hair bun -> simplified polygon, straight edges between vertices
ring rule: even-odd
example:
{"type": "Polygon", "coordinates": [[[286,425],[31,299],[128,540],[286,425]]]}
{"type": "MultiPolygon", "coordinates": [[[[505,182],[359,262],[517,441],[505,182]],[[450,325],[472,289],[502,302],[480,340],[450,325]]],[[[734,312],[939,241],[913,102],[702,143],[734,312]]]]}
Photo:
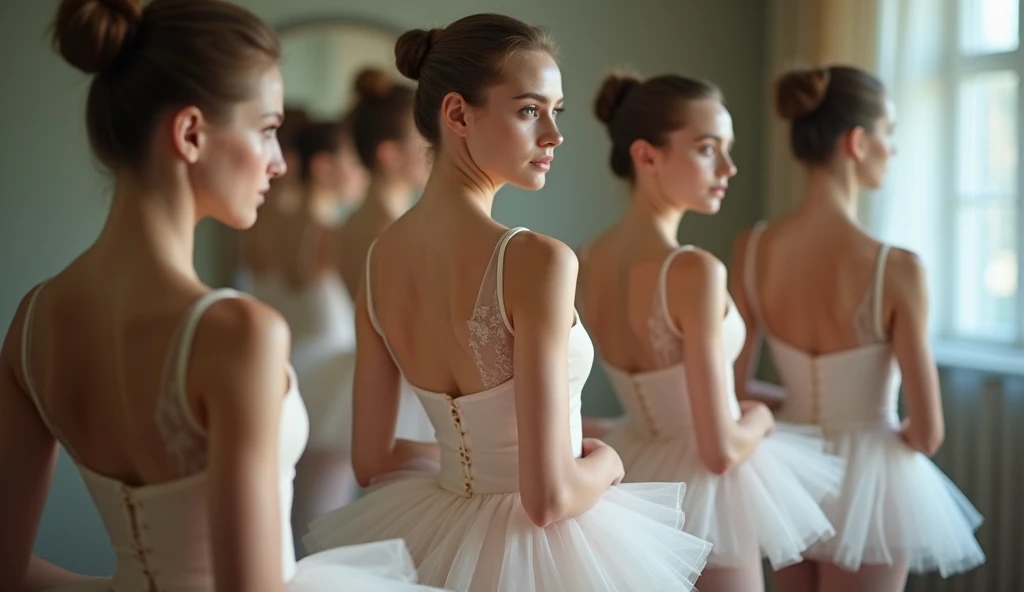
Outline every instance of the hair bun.
{"type": "Polygon", "coordinates": [[[780,77],[776,86],[776,109],[779,115],[788,120],[794,120],[814,112],[824,102],[828,90],[831,76],[828,67],[808,70],[795,70],[787,73],[780,77]]]}
{"type": "Polygon", "coordinates": [[[360,100],[383,97],[387,95],[393,86],[392,78],[385,72],[376,68],[365,68],[357,74],[354,84],[355,91],[360,100]]]}
{"type": "Polygon", "coordinates": [[[622,72],[614,72],[605,77],[596,99],[594,110],[598,119],[606,124],[610,123],[621,106],[630,90],[641,84],[641,80],[635,75],[622,72]]]}
{"type": "Polygon", "coordinates": [[[119,54],[127,41],[133,36],[142,18],[141,0],[62,0],[53,27],[53,42],[56,49],[67,62],[86,73],[95,74],[104,70],[119,54]]]}
{"type": "Polygon", "coordinates": [[[402,34],[397,41],[395,46],[396,66],[401,74],[412,80],[418,80],[427,56],[443,29],[429,29],[431,30],[413,29],[402,34]]]}

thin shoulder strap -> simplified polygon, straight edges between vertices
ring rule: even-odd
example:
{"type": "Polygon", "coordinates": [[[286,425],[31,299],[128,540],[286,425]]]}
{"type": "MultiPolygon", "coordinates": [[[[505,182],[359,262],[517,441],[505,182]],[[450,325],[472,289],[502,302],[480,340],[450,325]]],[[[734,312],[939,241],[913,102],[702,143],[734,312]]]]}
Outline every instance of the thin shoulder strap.
{"type": "Polygon", "coordinates": [[[30,297],[22,327],[22,371],[26,387],[39,416],[53,437],[57,439],[73,458],[78,459],[74,451],[64,440],[60,433],[50,421],[38,397],[35,383],[31,373],[30,355],[32,335],[32,328],[37,298],[48,281],[43,281],[34,290],[30,297]]]}
{"type": "Polygon", "coordinates": [[[383,338],[384,336],[376,314],[372,294],[371,267],[372,255],[377,242],[375,239],[371,244],[367,252],[365,267],[364,289],[366,294],[368,313],[372,324],[376,332],[383,338]]]}
{"type": "Polygon", "coordinates": [[[209,291],[197,298],[186,310],[177,332],[177,340],[176,347],[173,351],[173,362],[171,368],[173,375],[173,382],[175,386],[173,395],[177,397],[177,403],[191,427],[199,433],[205,434],[205,430],[192,414],[187,397],[187,379],[189,363],[193,346],[194,336],[200,320],[205,312],[212,305],[221,300],[232,298],[244,298],[248,296],[233,289],[224,288],[209,291]]]}
{"type": "Polygon", "coordinates": [[[675,258],[681,253],[695,249],[692,245],[686,245],[678,248],[671,252],[665,259],[662,264],[659,272],[657,288],[658,292],[658,299],[665,324],[672,333],[672,334],[683,339],[683,334],[676,326],[671,317],[669,309],[667,286],[667,281],[668,273],[675,258]]]}
{"type": "Polygon", "coordinates": [[[503,289],[504,263],[504,258],[507,246],[512,237],[520,232],[528,230],[523,227],[516,227],[510,229],[501,237],[497,254],[496,281],[496,291],[501,318],[510,334],[514,335],[514,331],[508,319],[505,306],[503,289]]]}
{"type": "Polygon", "coordinates": [[[368,249],[365,266],[366,270],[366,276],[364,279],[364,288],[366,296],[368,314],[372,325],[377,333],[381,338],[395,365],[400,368],[398,361],[381,326],[375,309],[373,297],[371,268],[372,254],[377,242],[375,239],[368,249]]]}
{"type": "Polygon", "coordinates": [[[759,243],[764,230],[767,225],[762,220],[755,225],[748,239],[744,262],[744,286],[749,306],[753,313],[755,319],[762,331],[767,331],[761,312],[756,282],[757,274],[756,268],[759,243]]]}
{"type": "Polygon", "coordinates": [[[890,245],[884,243],[880,246],[877,258],[873,280],[873,301],[872,305],[873,313],[873,325],[875,333],[877,339],[882,340],[886,339],[883,320],[883,301],[885,273],[887,258],[890,249],[890,245]]]}

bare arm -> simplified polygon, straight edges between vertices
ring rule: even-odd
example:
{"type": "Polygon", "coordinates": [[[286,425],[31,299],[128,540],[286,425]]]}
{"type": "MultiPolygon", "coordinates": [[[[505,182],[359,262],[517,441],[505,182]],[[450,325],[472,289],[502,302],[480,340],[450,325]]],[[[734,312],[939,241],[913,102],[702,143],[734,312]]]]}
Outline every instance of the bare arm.
{"type": "Polygon", "coordinates": [[[516,385],[516,415],[518,424],[520,489],[523,506],[535,524],[542,527],[584,513],[594,505],[609,486],[621,479],[623,471],[620,458],[611,448],[597,441],[587,441],[587,456],[577,459],[571,447],[567,364],[569,331],[574,322],[573,300],[578,264],[573,252],[565,245],[552,238],[532,233],[523,233],[513,238],[506,252],[505,277],[505,303],[515,329],[514,352],[514,373],[516,385]]]}
{"type": "Polygon", "coordinates": [[[254,590],[281,591],[284,587],[280,553],[282,540],[279,500],[279,436],[283,398],[288,384],[286,367],[290,340],[287,324],[269,307],[250,299],[230,299],[215,303],[204,316],[197,329],[189,381],[197,390],[204,412],[208,434],[209,514],[213,559],[217,590],[254,590]]]}
{"type": "Polygon", "coordinates": [[[440,460],[439,445],[394,438],[400,403],[401,374],[390,354],[385,343],[372,324],[367,306],[365,286],[358,293],[356,316],[357,351],[353,399],[353,430],[352,455],[354,472],[361,486],[366,487],[376,478],[403,468],[418,459],[440,460]]]}
{"type": "Polygon", "coordinates": [[[56,441],[43,422],[30,398],[22,373],[22,332],[29,297],[25,296],[9,328],[0,353],[0,474],[8,478],[0,490],[0,525],[0,581],[18,583],[28,589],[38,588],[53,584],[45,570],[36,569],[41,565],[32,556],[32,549],[56,462],[58,447],[56,441]]]}
{"type": "Polygon", "coordinates": [[[903,376],[903,386],[908,416],[903,425],[902,434],[909,445],[916,450],[930,456],[936,453],[944,438],[944,423],[937,369],[928,339],[927,318],[929,305],[924,267],[917,256],[907,251],[895,249],[889,254],[884,301],[892,303],[892,340],[894,352],[903,376]]]}
{"type": "Polygon", "coordinates": [[[709,253],[702,251],[683,252],[672,262],[668,278],[669,307],[672,318],[677,322],[686,338],[684,353],[687,387],[694,416],[698,450],[706,466],[715,473],[724,473],[752,454],[761,440],[774,426],[768,407],[761,405],[748,406],[738,420],[733,418],[728,401],[732,394],[728,392],[727,369],[722,342],[723,316],[727,310],[726,273],[723,265],[709,253]]]}
{"type": "Polygon", "coordinates": [[[748,230],[739,236],[733,247],[729,291],[739,312],[743,318],[746,328],[746,337],[743,348],[734,365],[734,377],[738,399],[759,401],[774,409],[781,408],[785,397],[785,390],[781,386],[756,379],[756,374],[763,346],[763,338],[752,309],[744,283],[747,246],[751,231],[748,230]]]}

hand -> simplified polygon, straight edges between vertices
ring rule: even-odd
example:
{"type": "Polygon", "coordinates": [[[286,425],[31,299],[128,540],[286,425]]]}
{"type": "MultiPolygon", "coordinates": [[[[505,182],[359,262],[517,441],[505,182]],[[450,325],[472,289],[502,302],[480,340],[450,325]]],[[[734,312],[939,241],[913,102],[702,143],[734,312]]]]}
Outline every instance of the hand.
{"type": "Polygon", "coordinates": [[[614,476],[611,485],[618,485],[624,477],[624,468],[621,459],[616,451],[611,447],[602,441],[595,438],[584,438],[582,444],[582,448],[583,458],[600,451],[605,451],[611,454],[614,460],[615,464],[613,472],[614,476]]]}
{"type": "Polygon", "coordinates": [[[749,416],[757,419],[758,423],[762,424],[764,428],[766,437],[774,431],[775,423],[773,415],[767,405],[760,401],[748,400],[739,401],[742,416],[746,417],[749,416]]]}

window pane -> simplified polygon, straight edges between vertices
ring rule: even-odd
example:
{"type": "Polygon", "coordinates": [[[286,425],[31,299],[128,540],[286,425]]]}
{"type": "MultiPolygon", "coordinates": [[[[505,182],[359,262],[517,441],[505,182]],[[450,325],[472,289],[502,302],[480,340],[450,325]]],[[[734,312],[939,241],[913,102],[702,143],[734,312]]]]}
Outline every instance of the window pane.
{"type": "Polygon", "coordinates": [[[1020,0],[960,0],[960,51],[968,56],[1015,51],[1019,45],[1019,14],[1020,0]]]}
{"type": "Polygon", "coordinates": [[[967,204],[957,207],[957,236],[955,253],[956,281],[953,320],[953,329],[957,337],[1011,342],[1016,340],[1017,320],[1016,296],[1018,289],[1017,217],[1015,204],[967,204]]]}
{"type": "Polygon", "coordinates": [[[964,200],[1015,200],[1018,189],[1017,185],[1019,140],[1017,135],[1019,114],[1018,109],[1019,77],[1015,71],[996,71],[969,76],[961,82],[959,92],[958,134],[959,138],[956,149],[958,198],[964,200]]]}

